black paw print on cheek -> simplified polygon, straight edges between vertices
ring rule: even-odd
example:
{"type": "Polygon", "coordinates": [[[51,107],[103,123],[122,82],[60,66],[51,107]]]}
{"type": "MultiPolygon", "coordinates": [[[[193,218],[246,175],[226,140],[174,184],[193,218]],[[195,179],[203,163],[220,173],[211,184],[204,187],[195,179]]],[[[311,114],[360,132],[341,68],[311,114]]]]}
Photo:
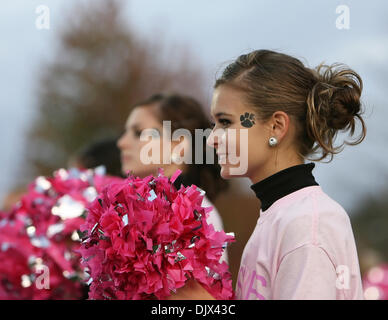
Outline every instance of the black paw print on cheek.
{"type": "Polygon", "coordinates": [[[248,128],[252,127],[255,123],[254,119],[254,115],[255,114],[246,112],[245,114],[240,116],[241,125],[247,128],[248,128]]]}

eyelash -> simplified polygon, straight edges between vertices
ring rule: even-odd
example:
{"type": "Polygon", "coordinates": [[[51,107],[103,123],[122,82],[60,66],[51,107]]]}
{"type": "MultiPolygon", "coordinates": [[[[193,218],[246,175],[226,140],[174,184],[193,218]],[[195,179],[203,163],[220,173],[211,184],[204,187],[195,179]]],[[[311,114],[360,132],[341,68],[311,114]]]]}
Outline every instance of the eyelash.
{"type": "MultiPolygon", "coordinates": [[[[219,120],[218,118],[218,124],[219,122],[222,126],[224,128],[229,127],[227,126],[231,125],[231,121],[227,119],[220,118],[219,120]]],[[[211,124],[212,128],[216,127],[215,126],[215,124],[213,121],[211,124]]]]}
{"type": "Polygon", "coordinates": [[[140,137],[141,135],[141,131],[139,130],[134,130],[134,134],[136,137],[140,137]]]}
{"type": "MultiPolygon", "coordinates": [[[[140,138],[141,135],[144,130],[133,129],[133,134],[136,138],[140,138]]],[[[152,136],[156,138],[160,138],[162,134],[161,133],[157,128],[158,134],[154,132],[154,130],[151,132],[152,136]]]]}

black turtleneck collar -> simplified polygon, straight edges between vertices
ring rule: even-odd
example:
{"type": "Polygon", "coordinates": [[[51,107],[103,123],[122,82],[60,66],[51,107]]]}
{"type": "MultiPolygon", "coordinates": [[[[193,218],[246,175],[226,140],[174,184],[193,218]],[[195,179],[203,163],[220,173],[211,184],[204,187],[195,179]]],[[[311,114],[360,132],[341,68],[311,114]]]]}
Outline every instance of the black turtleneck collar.
{"type": "Polygon", "coordinates": [[[185,187],[186,185],[186,184],[184,180],[183,173],[181,173],[176,179],[173,184],[177,190],[179,190],[181,186],[182,183],[185,187]]]}
{"type": "Polygon", "coordinates": [[[251,185],[251,189],[255,192],[257,197],[261,202],[261,206],[262,212],[266,210],[276,201],[289,194],[305,187],[318,185],[312,173],[313,168],[315,167],[315,163],[309,163],[307,164],[303,164],[290,167],[278,172],[255,184],[251,185]]]}

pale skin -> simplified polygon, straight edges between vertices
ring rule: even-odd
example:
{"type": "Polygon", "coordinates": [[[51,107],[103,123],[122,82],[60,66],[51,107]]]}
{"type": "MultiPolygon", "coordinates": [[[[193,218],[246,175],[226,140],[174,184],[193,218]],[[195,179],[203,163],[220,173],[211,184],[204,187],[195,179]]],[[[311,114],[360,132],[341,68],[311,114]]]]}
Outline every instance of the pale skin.
{"type": "MultiPolygon", "coordinates": [[[[286,168],[303,163],[303,159],[298,156],[294,143],[295,128],[289,116],[284,111],[275,111],[269,120],[263,121],[259,120],[256,110],[245,102],[244,98],[244,94],[240,91],[226,85],[221,85],[214,90],[211,107],[211,116],[215,125],[212,132],[218,128],[227,129],[236,129],[237,133],[237,150],[239,147],[239,138],[238,134],[239,130],[244,129],[248,130],[248,168],[247,173],[239,177],[246,177],[250,179],[252,183],[256,183],[286,168]],[[240,120],[240,116],[246,113],[253,114],[255,119],[255,124],[248,128],[242,125],[240,120]],[[270,147],[268,143],[270,137],[276,137],[278,144],[274,147],[270,147]]],[[[222,177],[227,179],[236,177],[229,174],[231,165],[226,160],[226,164],[221,164],[221,173],[222,177]]],[[[220,147],[220,143],[224,143],[228,144],[228,141],[219,141],[211,134],[206,142],[217,150],[217,154],[220,147]]],[[[223,149],[228,150],[227,144],[223,149]]]]}
{"type": "MultiPolygon", "coordinates": [[[[275,111],[268,120],[264,121],[260,120],[254,108],[246,103],[242,92],[226,85],[221,85],[214,90],[211,106],[211,116],[215,125],[212,132],[207,141],[209,145],[215,148],[219,155],[219,150],[229,150],[227,145],[221,148],[220,143],[224,143],[228,144],[228,140],[219,141],[218,137],[213,135],[214,131],[219,128],[224,129],[236,129],[237,133],[236,146],[238,155],[239,141],[239,130],[244,129],[248,129],[248,168],[247,173],[239,177],[244,177],[249,178],[252,184],[256,183],[280,171],[292,166],[298,165],[303,163],[303,159],[298,155],[294,141],[295,133],[295,128],[289,116],[284,111],[275,111]],[[248,128],[242,124],[240,117],[246,113],[254,115],[254,124],[248,128]],[[276,137],[278,144],[274,147],[270,147],[268,143],[270,137],[276,137]]],[[[180,289],[170,298],[176,300],[196,300],[215,299],[199,284],[195,282],[195,285],[191,284],[180,289]]],[[[228,156],[226,152],[225,158],[227,163],[221,165],[221,176],[226,179],[237,177],[230,174],[230,169],[233,165],[228,162],[228,156]]]]}
{"type": "MultiPolygon", "coordinates": [[[[160,150],[163,150],[163,127],[159,120],[156,116],[152,105],[148,106],[139,106],[134,109],[128,117],[125,127],[125,131],[118,141],[117,145],[121,152],[122,173],[126,174],[130,171],[135,175],[143,178],[150,175],[158,175],[158,168],[163,168],[165,176],[170,176],[175,173],[177,169],[184,171],[186,165],[173,163],[169,164],[163,164],[163,155],[159,154],[158,156],[160,164],[143,164],[140,158],[140,151],[145,145],[151,143],[148,141],[140,141],[140,135],[143,130],[152,129],[157,129],[159,132],[160,138],[151,141],[155,144],[159,144],[160,150]]],[[[172,150],[178,142],[172,142],[171,144],[172,150]]]]}

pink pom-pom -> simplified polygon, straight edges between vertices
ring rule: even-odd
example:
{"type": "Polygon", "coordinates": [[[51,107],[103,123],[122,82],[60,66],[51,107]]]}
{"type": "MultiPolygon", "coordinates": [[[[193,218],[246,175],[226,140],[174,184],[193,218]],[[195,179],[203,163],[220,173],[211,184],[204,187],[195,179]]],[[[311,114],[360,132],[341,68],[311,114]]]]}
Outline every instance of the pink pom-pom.
{"type": "Polygon", "coordinates": [[[179,171],[170,180],[160,171],[158,177],[151,176],[141,179],[130,175],[125,181],[110,184],[89,207],[86,222],[81,228],[88,235],[83,240],[80,250],[84,266],[88,268],[90,273],[89,299],[164,299],[184,285],[188,279],[195,279],[217,299],[234,299],[231,276],[226,263],[220,263],[220,259],[226,244],[234,241],[234,237],[221,232],[216,232],[213,226],[206,222],[208,209],[201,206],[203,195],[196,186],[182,187],[177,191],[172,182],[180,173],[179,171]]]}
{"type": "Polygon", "coordinates": [[[21,201],[14,206],[10,213],[0,213],[0,299],[78,299],[85,295],[85,287],[84,283],[85,273],[80,263],[80,255],[77,251],[80,246],[80,242],[77,231],[85,221],[86,206],[92,202],[105,185],[119,181],[119,178],[110,178],[93,170],[61,169],[54,173],[53,177],[39,177],[29,185],[27,193],[22,196],[21,201]],[[46,269],[48,277],[40,279],[43,274],[46,269]]]}

